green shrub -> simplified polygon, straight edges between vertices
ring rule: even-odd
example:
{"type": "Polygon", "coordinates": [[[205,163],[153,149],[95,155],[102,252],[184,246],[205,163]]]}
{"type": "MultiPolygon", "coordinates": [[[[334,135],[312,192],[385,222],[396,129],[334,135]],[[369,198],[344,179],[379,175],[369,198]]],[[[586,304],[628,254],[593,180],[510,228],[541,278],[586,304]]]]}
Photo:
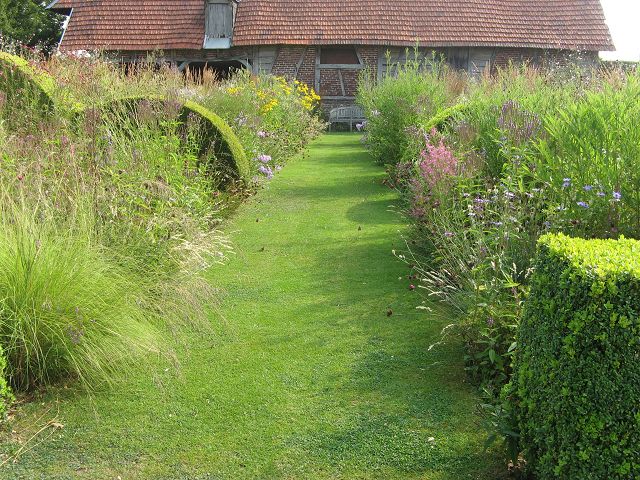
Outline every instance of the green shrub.
{"type": "Polygon", "coordinates": [[[420,59],[415,51],[414,59],[394,67],[397,73],[393,75],[387,74],[378,83],[367,73],[361,77],[358,88],[357,101],[364,109],[367,119],[366,142],[375,160],[382,164],[394,165],[409,154],[418,154],[419,150],[415,151],[414,147],[417,126],[426,123],[440,111],[454,103],[458,93],[455,88],[457,76],[449,70],[445,63],[436,58],[420,59]]]}
{"type": "Polygon", "coordinates": [[[1,345],[0,347],[0,421],[2,421],[5,416],[10,403],[13,401],[13,396],[10,388],[6,380],[5,373],[7,366],[7,361],[3,350],[1,345]]]}
{"type": "Polygon", "coordinates": [[[0,51],[0,116],[10,120],[13,125],[30,110],[35,116],[53,112],[54,106],[52,94],[55,89],[55,81],[48,75],[37,71],[30,65],[28,61],[17,56],[0,51]]]}
{"type": "Polygon", "coordinates": [[[439,130],[449,122],[456,119],[457,117],[462,115],[468,107],[465,103],[460,103],[453,106],[441,110],[434,115],[423,127],[424,131],[429,132],[434,128],[439,130]]]}
{"type": "Polygon", "coordinates": [[[199,117],[203,123],[202,143],[205,145],[214,145],[214,152],[217,158],[234,174],[240,179],[248,179],[250,171],[249,164],[244,149],[238,138],[230,127],[223,119],[213,112],[195,102],[188,100],[184,104],[181,110],[181,121],[186,122],[189,115],[195,115],[199,117]]]}
{"type": "Polygon", "coordinates": [[[546,235],[540,240],[536,268],[531,283],[531,291],[518,332],[519,351],[516,357],[512,385],[523,450],[530,469],[541,479],[628,479],[640,476],[640,361],[640,242],[628,239],[612,240],[585,240],[561,235],[546,235]]]}

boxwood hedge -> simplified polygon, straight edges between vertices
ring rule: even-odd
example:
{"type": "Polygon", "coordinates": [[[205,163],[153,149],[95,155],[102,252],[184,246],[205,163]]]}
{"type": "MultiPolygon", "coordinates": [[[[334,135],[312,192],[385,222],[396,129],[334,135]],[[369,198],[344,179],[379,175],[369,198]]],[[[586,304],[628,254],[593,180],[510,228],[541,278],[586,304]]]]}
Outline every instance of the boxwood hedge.
{"type": "Polygon", "coordinates": [[[4,52],[0,51],[0,90],[8,97],[5,101],[10,105],[23,107],[25,102],[34,101],[45,111],[49,111],[53,110],[54,104],[52,94],[55,88],[55,81],[47,74],[42,72],[38,72],[23,58],[4,52]]]}
{"type": "Polygon", "coordinates": [[[243,147],[240,141],[230,126],[219,116],[205,107],[192,101],[185,101],[168,99],[157,95],[148,95],[144,96],[135,96],[113,99],[93,107],[103,110],[117,111],[121,109],[132,113],[137,111],[141,103],[146,102],[150,104],[169,105],[173,104],[177,108],[178,120],[182,123],[187,123],[191,115],[202,121],[203,134],[201,139],[200,154],[204,155],[212,148],[217,161],[216,168],[223,169],[228,178],[240,180],[247,180],[250,174],[250,166],[243,147]]]}
{"type": "Polygon", "coordinates": [[[515,361],[511,390],[516,399],[515,411],[521,437],[521,446],[530,469],[539,479],[627,479],[640,477],[640,242],[623,238],[619,240],[587,240],[558,235],[549,235],[541,238],[530,294],[518,332],[519,352],[515,361]]]}

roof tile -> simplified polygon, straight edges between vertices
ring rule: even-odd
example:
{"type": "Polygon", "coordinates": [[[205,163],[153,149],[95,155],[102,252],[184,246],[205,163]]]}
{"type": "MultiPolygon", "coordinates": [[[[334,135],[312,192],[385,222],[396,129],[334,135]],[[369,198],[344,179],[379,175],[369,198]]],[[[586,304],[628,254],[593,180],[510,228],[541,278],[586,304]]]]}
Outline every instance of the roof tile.
{"type": "MultiPolygon", "coordinates": [[[[362,44],[400,46],[493,46],[582,50],[612,50],[613,45],[599,0],[306,0],[241,0],[238,7],[233,41],[233,45],[294,44],[362,44]]],[[[74,8],[62,45],[64,49],[152,50],[157,49],[202,49],[204,37],[204,0],[60,0],[53,8],[74,8]]]]}

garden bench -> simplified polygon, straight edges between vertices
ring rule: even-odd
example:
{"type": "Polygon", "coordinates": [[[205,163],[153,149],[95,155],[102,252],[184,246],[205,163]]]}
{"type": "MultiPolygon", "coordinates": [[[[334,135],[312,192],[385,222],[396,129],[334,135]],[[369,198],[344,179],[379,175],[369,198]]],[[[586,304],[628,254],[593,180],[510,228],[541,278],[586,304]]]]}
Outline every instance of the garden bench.
{"type": "Polygon", "coordinates": [[[358,106],[344,106],[331,109],[329,113],[329,129],[331,129],[331,125],[335,123],[349,123],[350,131],[353,131],[353,127],[355,123],[363,123],[365,120],[364,112],[362,108],[358,106]]]}

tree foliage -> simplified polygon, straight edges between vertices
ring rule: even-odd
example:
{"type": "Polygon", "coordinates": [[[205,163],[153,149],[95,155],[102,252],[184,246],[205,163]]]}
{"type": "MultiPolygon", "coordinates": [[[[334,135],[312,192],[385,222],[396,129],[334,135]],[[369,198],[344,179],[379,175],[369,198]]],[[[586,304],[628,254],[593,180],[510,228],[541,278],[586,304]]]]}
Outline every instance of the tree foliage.
{"type": "Polygon", "coordinates": [[[0,35],[6,41],[15,41],[31,47],[38,47],[47,52],[52,51],[58,43],[62,31],[63,17],[45,8],[45,4],[36,0],[0,0],[0,35]]]}

